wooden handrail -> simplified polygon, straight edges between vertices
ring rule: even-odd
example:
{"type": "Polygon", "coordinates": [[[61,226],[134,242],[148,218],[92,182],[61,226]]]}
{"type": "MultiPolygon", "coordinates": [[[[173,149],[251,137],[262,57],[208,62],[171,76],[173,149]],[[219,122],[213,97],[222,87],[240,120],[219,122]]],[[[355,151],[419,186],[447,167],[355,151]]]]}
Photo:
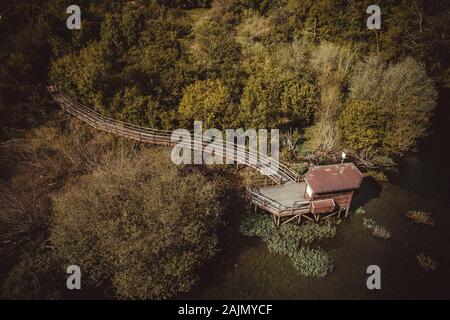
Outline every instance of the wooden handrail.
{"type": "MultiPolygon", "coordinates": [[[[73,100],[60,92],[56,86],[49,86],[48,89],[54,100],[67,112],[93,127],[97,129],[115,134],[120,136],[147,143],[166,145],[173,145],[170,131],[148,128],[124,122],[107,117],[73,100]]],[[[233,147],[231,151],[236,157],[237,161],[259,170],[277,184],[281,184],[287,181],[297,182],[300,176],[290,167],[268,156],[257,151],[235,143],[233,143],[233,147]],[[266,166],[273,163],[279,169],[275,172],[266,166]]],[[[201,141],[202,148],[208,145],[201,136],[192,135],[191,141],[201,141]]],[[[226,146],[224,156],[231,154],[228,147],[229,143],[221,139],[215,141],[221,143],[226,146]]],[[[189,147],[193,146],[189,143],[189,147]]]]}

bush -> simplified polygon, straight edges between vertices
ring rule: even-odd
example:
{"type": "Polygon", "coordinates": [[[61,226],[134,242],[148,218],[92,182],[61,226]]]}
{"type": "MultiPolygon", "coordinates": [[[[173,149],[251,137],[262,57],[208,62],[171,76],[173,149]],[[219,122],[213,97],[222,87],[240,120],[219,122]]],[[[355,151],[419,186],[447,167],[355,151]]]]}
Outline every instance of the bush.
{"type": "Polygon", "coordinates": [[[100,165],[97,169],[81,178],[79,183],[73,185],[54,197],[54,220],[50,239],[57,251],[65,261],[79,265],[89,286],[98,287],[111,283],[113,291],[117,297],[134,299],[167,298],[181,292],[187,292],[197,280],[196,270],[206,260],[217,252],[217,238],[215,232],[220,223],[225,193],[221,181],[209,181],[203,176],[193,173],[183,173],[166,158],[166,151],[158,152],[155,148],[135,154],[131,152],[118,155],[100,165]]]}
{"type": "Polygon", "coordinates": [[[26,300],[43,299],[61,299],[61,293],[65,288],[65,284],[64,277],[66,274],[61,262],[52,252],[40,250],[36,250],[36,252],[30,253],[25,253],[21,258],[18,264],[15,265],[8,275],[1,289],[3,298],[10,299],[22,299],[26,300]]]}
{"type": "Polygon", "coordinates": [[[424,253],[421,253],[417,255],[416,258],[418,261],[420,266],[424,269],[428,271],[433,271],[437,269],[438,268],[438,264],[430,257],[425,255],[424,253]]]}
{"type": "Polygon", "coordinates": [[[359,207],[355,212],[355,214],[360,215],[364,215],[366,211],[365,210],[363,207],[359,207]]]}
{"type": "Polygon", "coordinates": [[[431,216],[431,214],[424,211],[409,211],[406,217],[410,218],[414,223],[419,224],[423,224],[431,226],[434,226],[434,221],[431,216]]]}

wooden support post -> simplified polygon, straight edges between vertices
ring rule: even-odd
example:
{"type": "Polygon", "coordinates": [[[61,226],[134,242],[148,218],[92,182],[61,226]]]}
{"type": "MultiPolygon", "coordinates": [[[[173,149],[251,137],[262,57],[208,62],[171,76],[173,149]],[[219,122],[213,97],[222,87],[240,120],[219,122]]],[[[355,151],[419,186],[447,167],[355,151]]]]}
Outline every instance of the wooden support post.
{"type": "Polygon", "coordinates": [[[299,214],[298,219],[298,224],[302,223],[301,222],[302,214],[299,214]]]}
{"type": "Polygon", "coordinates": [[[257,205],[255,203],[255,215],[257,212],[257,205]]]}
{"type": "Polygon", "coordinates": [[[291,217],[282,223],[282,224],[286,224],[295,219],[299,216],[295,215],[291,217]]]}
{"type": "Polygon", "coordinates": [[[342,208],[339,208],[338,219],[340,218],[342,210],[342,208]]]}
{"type": "Polygon", "coordinates": [[[345,214],[345,218],[349,217],[348,216],[349,211],[349,207],[347,207],[345,214]]]}
{"type": "Polygon", "coordinates": [[[280,216],[278,216],[277,219],[277,226],[280,226],[280,216]]]}

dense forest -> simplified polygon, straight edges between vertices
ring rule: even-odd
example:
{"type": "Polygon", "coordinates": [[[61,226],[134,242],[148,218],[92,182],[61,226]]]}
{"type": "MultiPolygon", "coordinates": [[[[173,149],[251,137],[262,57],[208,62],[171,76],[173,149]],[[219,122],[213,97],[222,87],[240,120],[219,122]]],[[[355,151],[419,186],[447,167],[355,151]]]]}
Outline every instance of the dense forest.
{"type": "MultiPolygon", "coordinates": [[[[344,150],[366,173],[382,181],[387,179],[382,170],[416,147],[419,140],[429,133],[439,90],[450,87],[450,6],[446,0],[381,0],[382,26],[379,31],[366,28],[367,8],[374,1],[320,0],[286,0],[98,1],[78,0],[83,24],[79,31],[66,28],[66,8],[73,3],[65,0],[7,0],[0,3],[1,66],[0,73],[1,176],[0,219],[1,261],[9,261],[0,267],[1,295],[8,298],[65,298],[65,273],[60,266],[74,260],[83,266],[91,290],[84,295],[120,298],[169,298],[190,290],[198,280],[200,267],[220,249],[219,229],[224,224],[226,213],[244,205],[238,195],[239,182],[228,183],[223,176],[234,175],[231,169],[177,167],[169,162],[168,152],[95,132],[56,110],[46,90],[47,85],[56,84],[81,102],[110,117],[143,126],[171,130],[181,127],[191,129],[195,120],[202,120],[210,128],[280,128],[282,135],[282,159],[292,164],[317,164],[334,162],[344,150]]],[[[304,173],[305,165],[298,165],[299,172],[304,173]]]]}

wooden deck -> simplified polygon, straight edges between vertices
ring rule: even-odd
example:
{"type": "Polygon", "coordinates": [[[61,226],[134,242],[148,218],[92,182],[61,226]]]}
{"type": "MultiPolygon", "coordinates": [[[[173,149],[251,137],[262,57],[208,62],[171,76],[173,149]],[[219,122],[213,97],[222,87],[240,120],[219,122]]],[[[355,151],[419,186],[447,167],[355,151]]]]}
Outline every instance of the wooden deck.
{"type": "MultiPolygon", "coordinates": [[[[334,194],[312,200],[305,197],[306,183],[302,181],[298,182],[289,182],[279,185],[270,185],[257,187],[255,186],[249,186],[247,189],[247,198],[255,207],[255,211],[259,208],[271,214],[277,226],[294,220],[300,223],[303,218],[312,221],[317,221],[331,217],[336,215],[340,216],[343,210],[347,218],[349,202],[336,203],[334,194]]],[[[341,198],[338,193],[337,199],[341,198]]]]}
{"type": "Polygon", "coordinates": [[[290,207],[296,202],[304,202],[309,200],[304,198],[304,194],[306,189],[306,182],[293,183],[295,182],[287,182],[281,185],[276,185],[265,187],[259,188],[261,194],[285,206],[290,207]]]}

